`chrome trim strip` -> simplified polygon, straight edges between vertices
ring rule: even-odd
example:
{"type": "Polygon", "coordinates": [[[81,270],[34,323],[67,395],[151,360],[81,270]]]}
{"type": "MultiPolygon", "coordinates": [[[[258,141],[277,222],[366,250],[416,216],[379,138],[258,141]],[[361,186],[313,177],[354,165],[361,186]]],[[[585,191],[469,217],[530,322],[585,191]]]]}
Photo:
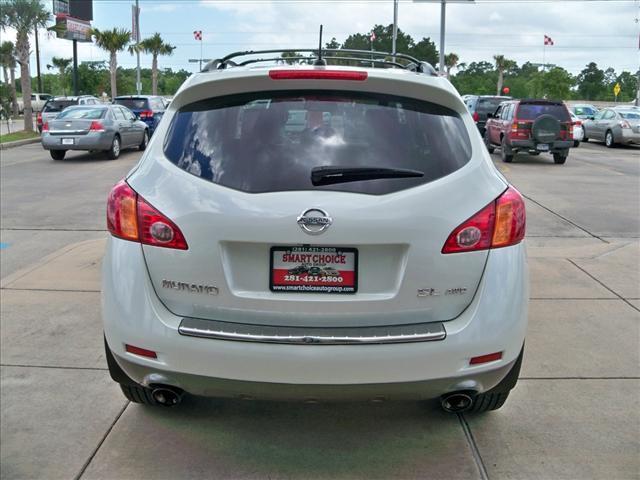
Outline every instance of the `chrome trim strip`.
{"type": "Polygon", "coordinates": [[[373,327],[284,327],[246,324],[189,318],[183,318],[178,330],[181,335],[222,340],[267,343],[319,345],[374,344],[407,343],[444,340],[446,336],[446,331],[442,323],[424,323],[409,325],[373,327]]]}

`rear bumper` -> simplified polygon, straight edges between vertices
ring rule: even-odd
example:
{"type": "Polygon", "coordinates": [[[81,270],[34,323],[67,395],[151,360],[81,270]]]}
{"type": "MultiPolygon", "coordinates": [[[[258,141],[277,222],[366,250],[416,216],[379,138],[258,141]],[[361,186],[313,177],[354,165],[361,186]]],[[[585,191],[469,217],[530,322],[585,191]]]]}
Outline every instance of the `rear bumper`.
{"type": "Polygon", "coordinates": [[[378,395],[411,398],[426,398],[461,389],[483,392],[498,385],[520,353],[527,325],[528,275],[524,244],[491,251],[480,286],[472,302],[459,317],[442,323],[447,331],[443,340],[408,343],[356,345],[298,345],[245,342],[183,336],[178,330],[183,318],[172,314],[158,299],[149,280],[140,245],[110,237],[103,263],[102,309],[106,339],[119,365],[132,380],[145,385],[160,383],[173,385],[193,394],[210,395],[236,395],[292,397],[370,397],[373,391],[378,395]],[[486,364],[469,366],[470,357],[503,351],[503,359],[486,364]],[[151,359],[125,352],[125,343],[157,352],[157,359],[151,359]]]}
{"type": "Polygon", "coordinates": [[[630,129],[620,129],[621,132],[619,136],[616,140],[616,142],[624,144],[640,144],[640,132],[635,132],[630,129]]]}
{"type": "MultiPolygon", "coordinates": [[[[510,145],[512,149],[517,150],[536,150],[536,146],[540,143],[532,140],[510,140],[510,145]]],[[[556,141],[548,145],[550,146],[548,151],[552,152],[569,149],[573,146],[573,139],[568,141],[556,141]]]]}
{"type": "Polygon", "coordinates": [[[106,132],[90,132],[85,135],[71,135],[67,136],[61,135],[52,135],[45,132],[42,135],[42,145],[44,149],[49,150],[110,150],[113,139],[113,134],[106,132]],[[74,138],[74,145],[62,145],[62,138],[74,138]]]}

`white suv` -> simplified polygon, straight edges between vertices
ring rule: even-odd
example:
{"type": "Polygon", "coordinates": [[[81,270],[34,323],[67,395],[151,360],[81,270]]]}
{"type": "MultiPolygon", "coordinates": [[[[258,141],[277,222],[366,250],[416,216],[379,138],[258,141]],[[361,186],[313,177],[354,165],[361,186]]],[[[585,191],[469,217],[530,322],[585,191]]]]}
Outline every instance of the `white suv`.
{"type": "Polygon", "coordinates": [[[495,170],[474,122],[451,83],[434,75],[431,66],[398,54],[395,64],[382,57],[373,63],[386,68],[314,65],[282,66],[222,59],[188,80],[177,93],[138,165],[110,192],[107,213],[110,235],[103,267],[103,318],[110,374],[130,401],[155,405],[176,405],[185,392],[194,395],[295,399],[420,399],[440,397],[446,411],[499,409],[518,379],[527,322],[528,274],[524,242],[525,216],[523,197],[495,170]]]}

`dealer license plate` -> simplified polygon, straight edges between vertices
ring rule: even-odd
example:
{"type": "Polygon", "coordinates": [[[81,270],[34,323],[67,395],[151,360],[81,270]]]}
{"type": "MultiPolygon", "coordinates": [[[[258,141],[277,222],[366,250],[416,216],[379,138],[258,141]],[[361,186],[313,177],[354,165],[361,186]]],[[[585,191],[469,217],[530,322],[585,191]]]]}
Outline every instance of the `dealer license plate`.
{"type": "Polygon", "coordinates": [[[548,151],[549,149],[549,145],[547,144],[538,144],[536,147],[537,150],[540,151],[548,151]]]}
{"type": "Polygon", "coordinates": [[[64,145],[74,145],[74,139],[72,138],[62,138],[61,140],[61,144],[64,145]]]}
{"type": "Polygon", "coordinates": [[[354,248],[338,247],[282,246],[271,247],[270,290],[276,292],[321,293],[352,294],[357,292],[358,251],[354,248]]]}

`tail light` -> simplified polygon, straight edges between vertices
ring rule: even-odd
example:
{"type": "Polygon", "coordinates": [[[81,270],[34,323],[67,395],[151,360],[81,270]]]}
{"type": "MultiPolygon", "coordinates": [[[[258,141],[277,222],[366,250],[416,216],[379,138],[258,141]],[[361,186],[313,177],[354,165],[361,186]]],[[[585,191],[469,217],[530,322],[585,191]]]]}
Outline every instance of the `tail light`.
{"type": "Polygon", "coordinates": [[[351,71],[339,70],[316,69],[312,70],[269,70],[269,77],[274,80],[287,80],[310,79],[337,80],[360,81],[365,81],[368,77],[368,73],[365,71],[351,71]]]}
{"type": "Polygon", "coordinates": [[[580,126],[582,125],[582,121],[581,120],[577,120],[573,122],[573,125],[576,126],[580,126]]]}
{"type": "Polygon", "coordinates": [[[530,137],[531,124],[530,122],[514,121],[512,124],[510,135],[510,138],[515,139],[526,139],[530,137]]]}
{"type": "Polygon", "coordinates": [[[479,120],[479,115],[477,111],[473,113],[472,117],[475,123],[476,121],[476,124],[479,120]]]}
{"type": "Polygon", "coordinates": [[[180,229],[169,219],[138,195],[124,180],[114,186],[109,195],[107,205],[107,228],[113,236],[127,240],[159,247],[187,250],[188,246],[180,229]]]}
{"type": "Polygon", "coordinates": [[[49,126],[48,122],[45,122],[42,127],[42,132],[48,132],[49,130],[49,126]]]}
{"type": "Polygon", "coordinates": [[[473,216],[454,229],[446,241],[442,250],[443,254],[475,251],[510,246],[521,242],[525,234],[526,219],[524,202],[520,193],[514,187],[509,187],[505,192],[473,216]]]}
{"type": "Polygon", "coordinates": [[[630,123],[628,121],[624,120],[619,122],[619,126],[624,129],[630,129],[631,127],[630,123]]]}
{"type": "Polygon", "coordinates": [[[92,121],[89,129],[90,131],[99,132],[104,132],[105,130],[104,126],[101,122],[97,121],[92,121]]]}
{"type": "Polygon", "coordinates": [[[154,116],[153,111],[148,110],[144,110],[139,113],[139,117],[140,119],[151,118],[154,116]]]}
{"type": "Polygon", "coordinates": [[[36,118],[36,122],[37,126],[41,126],[42,124],[42,113],[40,112],[38,112],[36,118]]]}

